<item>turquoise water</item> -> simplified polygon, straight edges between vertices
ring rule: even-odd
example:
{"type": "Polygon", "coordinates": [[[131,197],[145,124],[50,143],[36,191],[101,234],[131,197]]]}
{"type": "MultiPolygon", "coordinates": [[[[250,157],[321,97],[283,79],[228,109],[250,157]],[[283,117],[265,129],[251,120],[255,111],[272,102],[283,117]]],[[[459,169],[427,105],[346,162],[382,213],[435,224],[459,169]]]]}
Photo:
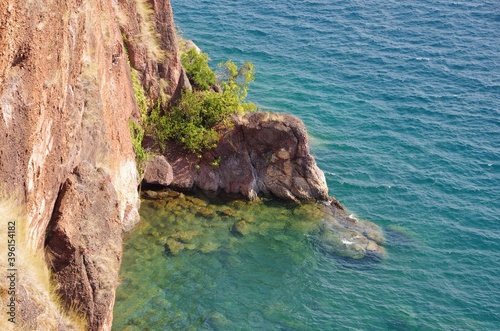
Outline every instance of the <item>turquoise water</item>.
{"type": "MultiPolygon", "coordinates": [[[[331,193],[359,218],[370,220],[382,227],[385,233],[387,255],[379,261],[355,261],[326,254],[302,231],[291,231],[285,217],[284,238],[276,232],[257,233],[236,240],[237,250],[225,244],[210,252],[186,249],[174,256],[164,254],[165,233],[159,233],[156,240],[142,241],[133,236],[127,241],[122,273],[123,285],[119,290],[115,314],[115,329],[194,330],[500,330],[500,7],[496,1],[309,1],[290,0],[260,1],[174,1],[172,3],[176,21],[185,38],[192,39],[211,57],[214,66],[222,60],[253,61],[257,70],[256,80],[251,87],[249,98],[267,110],[296,114],[307,124],[311,137],[311,149],[327,178],[331,193]]],[[[137,233],[152,231],[163,212],[151,213],[144,207],[145,224],[137,233]]],[[[259,209],[257,219],[261,213],[274,220],[286,207],[272,206],[259,209]]]]}

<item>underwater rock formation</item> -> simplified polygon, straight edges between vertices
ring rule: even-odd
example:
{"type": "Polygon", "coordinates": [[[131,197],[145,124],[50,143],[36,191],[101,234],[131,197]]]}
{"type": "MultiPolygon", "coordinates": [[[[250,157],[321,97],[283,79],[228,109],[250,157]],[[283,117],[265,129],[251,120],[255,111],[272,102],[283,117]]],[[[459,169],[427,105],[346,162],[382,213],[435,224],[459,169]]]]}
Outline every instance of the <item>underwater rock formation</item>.
{"type": "Polygon", "coordinates": [[[382,244],[385,243],[385,238],[381,229],[375,223],[360,220],[349,214],[343,209],[338,209],[338,202],[332,199],[329,203],[320,204],[319,207],[322,213],[321,231],[316,238],[316,242],[323,251],[337,255],[358,259],[370,255],[381,257],[385,256],[385,250],[382,244]]]}
{"type": "Polygon", "coordinates": [[[273,234],[275,239],[295,246],[289,234],[293,233],[307,235],[313,245],[326,254],[358,259],[368,256],[385,257],[385,250],[382,245],[385,241],[382,229],[373,223],[356,219],[345,210],[337,207],[338,203],[331,197],[329,201],[279,204],[269,199],[263,199],[257,202],[250,202],[242,200],[230,200],[226,204],[212,203],[207,199],[188,194],[175,195],[168,191],[146,192],[142,196],[146,198],[144,205],[145,210],[155,211],[150,215],[143,215],[148,219],[160,219],[162,226],[154,225],[152,235],[160,240],[164,240],[165,251],[170,257],[180,254],[185,250],[197,250],[205,253],[220,249],[230,249],[239,240],[250,240],[255,236],[268,236],[273,234]]]}

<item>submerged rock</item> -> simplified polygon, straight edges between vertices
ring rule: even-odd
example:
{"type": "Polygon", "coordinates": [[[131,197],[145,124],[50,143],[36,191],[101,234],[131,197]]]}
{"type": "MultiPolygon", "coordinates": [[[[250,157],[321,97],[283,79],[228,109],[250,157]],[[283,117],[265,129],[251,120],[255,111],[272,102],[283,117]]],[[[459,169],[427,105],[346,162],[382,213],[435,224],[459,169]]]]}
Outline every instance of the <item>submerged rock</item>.
{"type": "Polygon", "coordinates": [[[184,194],[173,190],[168,189],[166,190],[158,191],[156,192],[158,197],[163,199],[174,198],[184,198],[184,194]]]}
{"type": "Polygon", "coordinates": [[[197,234],[198,236],[199,231],[195,230],[191,230],[189,231],[180,231],[175,233],[171,235],[171,239],[172,238],[180,242],[185,244],[190,242],[197,234]]]}
{"type": "Polygon", "coordinates": [[[196,213],[198,216],[202,216],[208,218],[215,216],[215,212],[212,210],[208,208],[204,207],[199,207],[199,208],[196,213]]]}
{"type": "Polygon", "coordinates": [[[224,208],[220,210],[217,213],[222,216],[230,217],[236,215],[236,210],[229,208],[224,208]]]}
{"type": "Polygon", "coordinates": [[[234,251],[238,244],[239,238],[246,237],[245,242],[256,239],[251,234],[270,238],[269,244],[279,250],[282,245],[287,245],[291,251],[299,250],[301,246],[296,244],[298,234],[312,239],[313,243],[325,253],[351,258],[359,259],[368,255],[385,256],[385,249],[381,246],[385,241],[384,234],[380,228],[373,223],[357,219],[345,210],[337,208],[336,204],[329,202],[293,204],[278,208],[278,204],[268,201],[251,202],[231,201],[228,205],[212,204],[207,200],[189,196],[182,198],[168,198],[161,200],[146,201],[149,208],[160,208],[153,214],[160,219],[162,227],[157,226],[148,233],[155,238],[166,236],[165,250],[168,255],[174,256],[185,250],[195,250],[206,253],[222,250],[234,251]],[[169,211],[164,214],[162,210],[169,211]]]}
{"type": "Polygon", "coordinates": [[[243,221],[236,222],[233,226],[231,230],[232,233],[236,235],[243,236],[248,235],[250,231],[248,226],[247,222],[243,221]]]}
{"type": "Polygon", "coordinates": [[[153,191],[151,191],[147,190],[149,191],[144,191],[142,192],[142,196],[149,199],[157,199],[158,197],[158,196],[157,192],[153,191]]]}
{"type": "Polygon", "coordinates": [[[359,220],[347,214],[345,210],[338,210],[335,206],[329,205],[319,205],[322,210],[326,208],[319,233],[316,237],[317,243],[323,251],[336,255],[358,259],[362,258],[369,254],[373,254],[379,256],[385,256],[385,249],[380,244],[384,243],[385,239],[382,230],[373,223],[359,220]]]}
{"type": "Polygon", "coordinates": [[[165,250],[167,254],[175,256],[176,255],[185,248],[185,245],[178,241],[173,238],[169,238],[166,240],[165,249],[165,250]]]}
{"type": "Polygon", "coordinates": [[[218,330],[227,328],[229,324],[229,322],[225,316],[220,313],[215,313],[209,317],[206,322],[213,329],[218,330]]]}
{"type": "Polygon", "coordinates": [[[206,254],[209,253],[213,252],[219,249],[220,245],[216,243],[212,242],[207,242],[205,243],[204,243],[200,250],[201,252],[206,254]]]}

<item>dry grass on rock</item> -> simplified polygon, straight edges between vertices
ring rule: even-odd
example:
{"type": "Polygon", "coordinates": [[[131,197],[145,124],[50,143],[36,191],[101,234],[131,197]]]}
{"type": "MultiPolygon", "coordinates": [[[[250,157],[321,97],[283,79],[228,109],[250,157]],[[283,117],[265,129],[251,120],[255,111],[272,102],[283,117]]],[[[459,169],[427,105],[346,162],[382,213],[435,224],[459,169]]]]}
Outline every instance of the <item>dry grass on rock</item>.
{"type": "Polygon", "coordinates": [[[51,283],[51,276],[44,258],[43,250],[29,247],[26,227],[27,217],[19,205],[13,198],[0,198],[0,246],[0,265],[2,276],[0,280],[0,301],[5,308],[11,297],[9,293],[10,280],[6,278],[8,271],[8,240],[15,240],[14,265],[16,271],[15,287],[16,299],[15,324],[8,321],[8,316],[4,313],[0,319],[0,329],[8,331],[13,330],[38,330],[42,331],[51,330],[86,330],[85,320],[73,311],[65,309],[60,302],[51,283]],[[13,226],[15,222],[15,236],[11,232],[9,237],[9,225],[13,226]]]}

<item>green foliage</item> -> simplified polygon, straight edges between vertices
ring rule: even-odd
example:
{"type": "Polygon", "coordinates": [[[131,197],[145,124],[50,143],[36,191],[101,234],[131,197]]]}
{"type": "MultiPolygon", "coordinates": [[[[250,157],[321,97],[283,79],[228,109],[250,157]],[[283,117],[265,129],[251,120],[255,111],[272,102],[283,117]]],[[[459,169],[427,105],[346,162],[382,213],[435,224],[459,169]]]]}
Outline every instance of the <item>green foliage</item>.
{"type": "Polygon", "coordinates": [[[226,93],[231,93],[238,97],[239,101],[242,103],[247,96],[248,91],[249,83],[253,81],[255,77],[254,76],[255,71],[253,63],[245,62],[239,69],[237,65],[233,62],[229,60],[225,63],[220,63],[219,66],[222,70],[220,77],[219,77],[222,89],[226,93]]]}
{"type": "Polygon", "coordinates": [[[199,152],[206,148],[214,148],[219,139],[216,131],[211,128],[207,123],[216,123],[204,112],[204,100],[202,92],[183,91],[181,102],[169,112],[166,116],[162,114],[160,107],[156,107],[151,113],[149,120],[153,131],[153,136],[157,139],[162,147],[167,140],[174,140],[182,144],[188,151],[195,152],[199,152]]]}
{"type": "Polygon", "coordinates": [[[186,52],[181,55],[181,60],[182,64],[191,83],[199,90],[209,90],[211,86],[215,85],[216,79],[216,75],[209,66],[208,61],[208,54],[199,52],[194,48],[192,48],[186,52]]]}
{"type": "Polygon", "coordinates": [[[133,88],[136,101],[141,114],[141,119],[143,123],[147,120],[148,106],[148,100],[146,96],[145,92],[141,83],[139,80],[137,71],[131,67],[131,75],[133,88]]]}
{"type": "MultiPolygon", "coordinates": [[[[215,83],[210,80],[201,80],[196,84],[200,85],[200,81],[204,81],[206,89],[193,91],[187,90],[183,91],[180,101],[164,115],[159,103],[152,111],[148,120],[153,135],[162,147],[167,140],[174,140],[182,144],[187,151],[199,153],[204,149],[214,148],[219,140],[218,133],[215,128],[218,124],[223,123],[233,114],[256,110],[255,104],[244,102],[247,95],[248,86],[254,78],[254,69],[253,64],[247,62],[239,69],[233,62],[229,61],[219,66],[223,69],[220,84],[222,89],[221,93],[207,89],[215,83]]],[[[213,73],[208,66],[204,55],[204,60],[208,69],[213,73]]],[[[196,51],[192,49],[197,56],[196,51]]]]}
{"type": "Polygon", "coordinates": [[[214,160],[211,164],[213,167],[217,167],[219,166],[221,161],[221,157],[219,156],[218,158],[214,160]]]}
{"type": "Polygon", "coordinates": [[[144,137],[144,130],[142,126],[131,120],[129,122],[129,126],[131,134],[132,142],[134,151],[136,155],[137,170],[138,170],[140,176],[142,177],[144,169],[143,168],[143,163],[148,159],[149,155],[142,146],[142,142],[144,137]]]}
{"type": "Polygon", "coordinates": [[[254,65],[250,62],[245,62],[239,69],[233,61],[228,61],[224,64],[219,64],[219,67],[223,69],[222,73],[220,75],[220,82],[223,93],[225,95],[229,98],[237,99],[238,103],[238,107],[234,113],[243,113],[257,110],[257,106],[252,102],[245,102],[248,92],[249,85],[255,78],[255,72],[254,65]]]}

